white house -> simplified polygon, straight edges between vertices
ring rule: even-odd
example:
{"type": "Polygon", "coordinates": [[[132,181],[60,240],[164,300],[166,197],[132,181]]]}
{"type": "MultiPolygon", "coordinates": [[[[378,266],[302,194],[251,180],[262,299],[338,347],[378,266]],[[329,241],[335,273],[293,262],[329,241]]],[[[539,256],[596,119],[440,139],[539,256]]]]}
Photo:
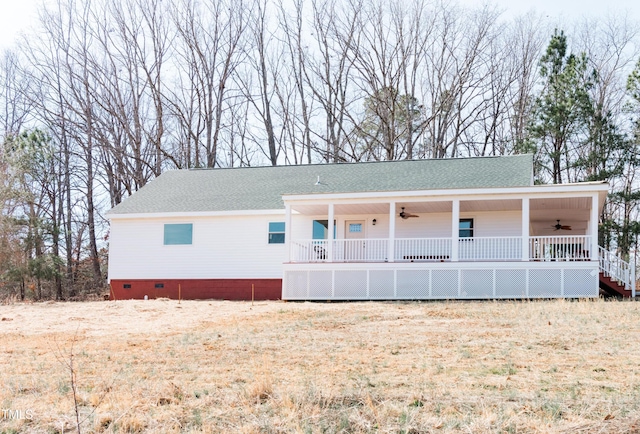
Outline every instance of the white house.
{"type": "Polygon", "coordinates": [[[600,287],[620,295],[635,296],[633,271],[626,263],[598,247],[598,220],[609,186],[603,182],[554,185],[533,185],[533,156],[524,155],[498,157],[221,169],[167,171],[107,213],[111,224],[109,275],[113,298],[163,297],[246,299],[327,300],[531,298],[544,297],[598,297],[600,287]]]}

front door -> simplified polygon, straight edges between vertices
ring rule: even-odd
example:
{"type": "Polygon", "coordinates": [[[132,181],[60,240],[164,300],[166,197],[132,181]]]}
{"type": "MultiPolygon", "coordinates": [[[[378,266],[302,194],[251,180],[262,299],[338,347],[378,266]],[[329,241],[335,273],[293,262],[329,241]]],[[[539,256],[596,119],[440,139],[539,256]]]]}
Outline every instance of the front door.
{"type": "Polygon", "coordinates": [[[363,261],[365,257],[365,244],[364,240],[365,236],[365,220],[347,220],[345,223],[345,232],[344,259],[346,261],[363,261]]]}

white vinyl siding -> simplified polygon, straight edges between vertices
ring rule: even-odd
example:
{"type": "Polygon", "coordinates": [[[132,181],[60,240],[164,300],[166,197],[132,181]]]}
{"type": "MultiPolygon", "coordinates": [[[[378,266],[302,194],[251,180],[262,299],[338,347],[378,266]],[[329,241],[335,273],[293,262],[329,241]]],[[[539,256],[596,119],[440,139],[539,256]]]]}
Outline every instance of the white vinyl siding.
{"type": "Polygon", "coordinates": [[[519,209],[515,211],[485,212],[469,213],[461,213],[460,218],[474,218],[474,237],[500,237],[521,236],[522,228],[522,213],[519,209]]]}
{"type": "Polygon", "coordinates": [[[164,246],[164,224],[184,223],[184,219],[112,219],[109,258],[109,279],[153,279],[188,278],[195,279],[218,278],[282,278],[282,264],[285,259],[285,244],[269,244],[265,242],[265,229],[270,221],[274,221],[274,216],[218,216],[193,218],[194,232],[192,245],[164,246]]]}
{"type": "Polygon", "coordinates": [[[399,218],[396,219],[396,238],[442,238],[451,237],[451,213],[426,213],[420,214],[418,218],[403,219],[399,218]]]}

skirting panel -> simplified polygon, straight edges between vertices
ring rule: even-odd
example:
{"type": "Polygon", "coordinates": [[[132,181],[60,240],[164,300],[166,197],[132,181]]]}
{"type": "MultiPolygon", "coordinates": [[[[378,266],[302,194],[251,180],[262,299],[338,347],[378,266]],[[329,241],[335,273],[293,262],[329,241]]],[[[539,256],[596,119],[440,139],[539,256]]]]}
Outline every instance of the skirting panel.
{"type": "Polygon", "coordinates": [[[333,298],[338,299],[344,299],[348,300],[353,299],[362,299],[366,298],[367,290],[367,270],[348,270],[344,271],[340,270],[335,272],[335,289],[333,298]]]}
{"type": "Polygon", "coordinates": [[[494,270],[461,270],[461,298],[468,298],[475,299],[490,298],[494,298],[493,283],[493,276],[494,270]]]}
{"type": "Polygon", "coordinates": [[[369,276],[369,299],[373,299],[386,300],[394,298],[394,282],[395,274],[393,270],[372,270],[368,272],[369,276]]]}
{"type": "Polygon", "coordinates": [[[400,299],[424,299],[429,298],[429,270],[399,270],[397,273],[397,289],[395,298],[400,299]]]}
{"type": "Polygon", "coordinates": [[[594,285],[593,283],[594,277],[598,275],[591,270],[579,269],[565,269],[563,278],[564,286],[564,297],[594,297],[599,293],[598,284],[594,285]]]}
{"type": "Polygon", "coordinates": [[[503,266],[485,266],[478,264],[459,269],[452,266],[445,268],[442,263],[434,266],[383,264],[354,266],[350,264],[340,264],[333,269],[331,264],[317,264],[324,269],[285,269],[282,298],[287,300],[355,300],[481,299],[508,298],[512,299],[525,298],[598,297],[598,281],[597,264],[586,264],[580,267],[566,268],[560,263],[554,268],[547,265],[543,267],[537,264],[517,268],[514,263],[510,269],[503,266]]]}
{"type": "Polygon", "coordinates": [[[495,298],[527,298],[527,270],[519,269],[501,269],[496,270],[495,283],[496,289],[495,298]]]}
{"type": "Polygon", "coordinates": [[[309,271],[309,286],[308,299],[330,300],[333,295],[332,285],[332,271],[309,271]]]}
{"type": "Polygon", "coordinates": [[[441,299],[454,299],[459,298],[459,277],[458,279],[459,271],[457,270],[432,270],[432,279],[431,294],[432,298],[441,299]]]}
{"type": "Polygon", "coordinates": [[[562,270],[558,269],[537,269],[529,271],[529,298],[546,298],[556,296],[562,296],[561,280],[562,278],[562,270]]]}
{"type": "Polygon", "coordinates": [[[291,271],[287,273],[287,291],[290,299],[306,299],[308,296],[308,287],[309,271],[291,271]]]}

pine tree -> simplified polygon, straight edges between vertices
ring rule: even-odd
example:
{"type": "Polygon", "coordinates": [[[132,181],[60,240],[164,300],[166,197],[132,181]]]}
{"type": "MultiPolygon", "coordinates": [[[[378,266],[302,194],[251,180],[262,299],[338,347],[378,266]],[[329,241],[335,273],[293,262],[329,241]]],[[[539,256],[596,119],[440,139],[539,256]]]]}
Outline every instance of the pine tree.
{"type": "Polygon", "coordinates": [[[576,181],[575,160],[589,140],[589,121],[593,110],[589,90],[593,85],[596,74],[589,74],[586,55],[582,53],[578,55],[567,53],[567,39],[563,31],[555,30],[545,53],[540,59],[540,75],[545,81],[544,88],[535,103],[533,121],[529,128],[531,137],[536,147],[536,162],[538,166],[539,181],[550,181],[557,184],[576,181]]]}

